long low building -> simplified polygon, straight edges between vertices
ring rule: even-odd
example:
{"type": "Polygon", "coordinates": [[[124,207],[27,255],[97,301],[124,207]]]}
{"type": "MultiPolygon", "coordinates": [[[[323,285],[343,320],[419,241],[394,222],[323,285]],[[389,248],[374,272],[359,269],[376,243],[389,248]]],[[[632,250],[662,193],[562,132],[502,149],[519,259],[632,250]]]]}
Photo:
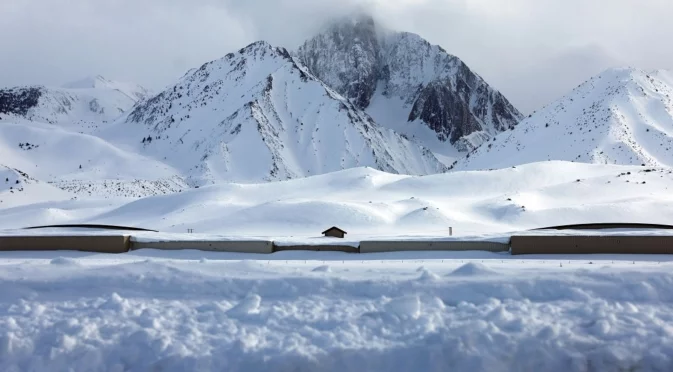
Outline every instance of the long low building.
{"type": "Polygon", "coordinates": [[[134,250],[147,248],[151,249],[168,250],[194,250],[224,252],[269,254],[274,252],[273,242],[269,241],[255,240],[246,241],[242,240],[175,240],[171,241],[163,241],[141,242],[133,241],[131,250],[134,250]]]}
{"type": "Polygon", "coordinates": [[[129,251],[131,244],[129,235],[123,235],[118,235],[13,235],[0,236],[0,251],[51,251],[62,250],[79,251],[99,253],[124,253],[129,251]]]}
{"type": "Polygon", "coordinates": [[[532,254],[673,254],[673,236],[624,235],[620,236],[606,235],[523,235],[511,237],[511,255],[532,254]]]}
{"type": "Polygon", "coordinates": [[[423,240],[371,241],[360,241],[360,253],[376,253],[402,251],[472,251],[507,252],[510,248],[508,243],[488,241],[468,240],[469,241],[453,240],[440,241],[436,240],[423,240]]]}
{"type": "Polygon", "coordinates": [[[203,235],[164,233],[137,228],[103,225],[79,225],[43,226],[28,230],[9,230],[0,232],[0,251],[39,251],[70,250],[103,253],[122,253],[138,249],[183,250],[187,249],[207,251],[268,254],[281,251],[338,251],[352,253],[373,253],[407,251],[472,251],[509,252],[514,255],[533,254],[673,254],[673,226],[662,225],[610,223],[560,226],[526,231],[514,235],[482,236],[455,238],[426,238],[391,240],[310,241],[302,239],[276,242],[262,238],[232,238],[214,235],[203,235]]]}

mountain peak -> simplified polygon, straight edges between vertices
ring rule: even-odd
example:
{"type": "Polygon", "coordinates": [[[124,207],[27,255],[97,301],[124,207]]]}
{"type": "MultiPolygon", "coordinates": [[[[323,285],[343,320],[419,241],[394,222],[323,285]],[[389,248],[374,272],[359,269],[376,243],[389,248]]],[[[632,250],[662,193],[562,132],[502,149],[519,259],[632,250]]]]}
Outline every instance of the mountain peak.
{"type": "Polygon", "coordinates": [[[333,89],[353,102],[358,108],[366,110],[378,122],[412,137],[420,136],[436,143],[433,151],[454,147],[461,151],[469,150],[501,131],[516,125],[521,115],[501,94],[493,89],[461,61],[438,46],[431,44],[420,36],[412,33],[391,31],[381,27],[372,16],[364,12],[336,19],[325,30],[307,41],[295,53],[309,71],[333,89]],[[426,128],[435,133],[434,141],[426,128]]]}
{"type": "Polygon", "coordinates": [[[95,75],[91,76],[88,76],[81,79],[70,82],[63,85],[63,88],[72,89],[85,89],[100,88],[109,87],[112,82],[100,75],[95,75]]]}
{"type": "Polygon", "coordinates": [[[371,31],[375,31],[380,27],[373,16],[366,12],[355,12],[350,14],[332,19],[328,24],[327,30],[336,30],[348,28],[357,29],[361,29],[371,31]]]}
{"type": "Polygon", "coordinates": [[[480,147],[467,157],[457,162],[455,169],[466,170],[496,168],[548,160],[562,160],[588,163],[634,165],[673,166],[673,135],[670,130],[673,125],[673,81],[662,72],[649,73],[640,69],[627,67],[608,69],[584,82],[563,97],[522,121],[514,130],[501,134],[491,142],[480,147]]]}
{"type": "Polygon", "coordinates": [[[283,48],[275,48],[265,42],[256,42],[213,62],[206,63],[160,94],[135,106],[125,119],[106,129],[104,137],[137,148],[144,153],[161,159],[177,169],[182,169],[193,184],[204,184],[224,179],[242,182],[265,180],[280,180],[318,174],[367,164],[378,169],[398,173],[426,174],[444,171],[445,167],[430,151],[390,130],[376,125],[371,118],[313,76],[283,48]]]}

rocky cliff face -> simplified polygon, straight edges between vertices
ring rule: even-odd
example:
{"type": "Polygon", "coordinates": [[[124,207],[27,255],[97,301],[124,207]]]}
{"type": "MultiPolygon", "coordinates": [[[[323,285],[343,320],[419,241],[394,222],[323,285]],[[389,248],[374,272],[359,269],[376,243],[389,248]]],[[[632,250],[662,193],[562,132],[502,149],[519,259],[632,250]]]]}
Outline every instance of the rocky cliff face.
{"type": "Polygon", "coordinates": [[[198,185],[223,180],[244,182],[266,180],[281,180],[319,174],[359,166],[369,166],[393,173],[422,174],[441,172],[446,169],[429,150],[374,122],[366,113],[318,80],[284,48],[275,48],[264,42],[257,42],[189,73],[175,85],[135,107],[124,119],[104,135],[110,141],[138,147],[138,151],[166,162],[186,175],[192,184],[198,185]]]}
{"type": "Polygon", "coordinates": [[[299,51],[300,59],[311,71],[328,85],[351,100],[361,109],[367,108],[376,88],[380,73],[381,47],[376,32],[376,26],[373,19],[369,18],[335,24],[331,29],[307,41],[299,51]]]}
{"type": "MultiPolygon", "coordinates": [[[[421,125],[432,129],[441,143],[449,143],[464,151],[472,149],[488,138],[515,125],[522,117],[503,95],[489,86],[483,79],[473,72],[458,58],[449,54],[439,46],[433,45],[415,34],[383,31],[370,16],[359,16],[353,19],[341,20],[322,33],[305,42],[296,52],[297,57],[318,77],[335,90],[348,98],[359,107],[368,111],[377,121],[390,122],[390,118],[379,120],[379,111],[400,111],[399,107],[372,107],[373,102],[386,101],[385,105],[402,106],[406,115],[400,119],[412,123],[406,126],[406,134],[415,137],[414,126],[421,125]]],[[[395,129],[404,128],[402,123],[392,125],[395,129]]]]}

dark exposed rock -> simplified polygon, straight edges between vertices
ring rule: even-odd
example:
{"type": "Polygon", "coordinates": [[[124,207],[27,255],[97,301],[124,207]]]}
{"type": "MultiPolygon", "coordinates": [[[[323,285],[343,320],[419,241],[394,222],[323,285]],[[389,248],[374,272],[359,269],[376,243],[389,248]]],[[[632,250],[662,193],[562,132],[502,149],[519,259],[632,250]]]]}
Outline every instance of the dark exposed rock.
{"type": "Polygon", "coordinates": [[[5,114],[11,114],[24,116],[27,115],[29,110],[37,105],[42,94],[41,88],[37,87],[28,87],[24,88],[20,88],[4,89],[0,90],[0,113],[5,114]]]}
{"type": "Polygon", "coordinates": [[[326,33],[310,40],[300,49],[299,56],[303,63],[308,67],[310,71],[338,92],[350,99],[361,109],[368,107],[375,90],[381,72],[379,64],[381,47],[376,32],[376,26],[372,17],[364,17],[353,23],[342,23],[336,24],[326,33]]]}
{"type": "MultiPolygon", "coordinates": [[[[522,116],[499,92],[491,88],[483,79],[473,72],[459,59],[438,46],[432,45],[418,35],[402,32],[388,32],[379,28],[371,16],[361,15],[351,19],[346,19],[335,23],[324,32],[309,40],[300,47],[296,54],[312,73],[332,88],[349,99],[361,109],[367,109],[378,88],[383,96],[400,98],[407,105],[409,121],[419,119],[436,132],[439,139],[454,144],[460,139],[480,130],[479,140],[487,140],[492,136],[516,125],[522,116]]],[[[481,143],[457,146],[463,149],[471,149],[481,143]]]]}
{"type": "Polygon", "coordinates": [[[452,144],[462,137],[476,131],[484,130],[469,110],[468,106],[461,95],[456,92],[451,91],[448,85],[441,82],[435,82],[422,89],[413,107],[409,116],[409,121],[420,119],[424,122],[437,133],[439,138],[444,141],[449,140],[452,144]]]}

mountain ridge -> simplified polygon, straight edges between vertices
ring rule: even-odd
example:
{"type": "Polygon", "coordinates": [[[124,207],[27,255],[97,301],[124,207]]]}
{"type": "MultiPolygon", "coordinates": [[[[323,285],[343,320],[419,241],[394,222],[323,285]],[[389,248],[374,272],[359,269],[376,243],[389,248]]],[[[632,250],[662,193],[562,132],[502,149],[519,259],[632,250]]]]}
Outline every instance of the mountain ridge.
{"type": "Polygon", "coordinates": [[[0,118],[4,116],[8,119],[13,117],[53,124],[70,126],[75,125],[85,129],[95,127],[103,122],[111,122],[148,96],[148,90],[136,84],[111,81],[99,76],[87,78],[59,87],[45,86],[41,85],[0,88],[0,118]]]}
{"type": "Polygon", "coordinates": [[[379,127],[370,117],[312,75],[284,48],[276,48],[263,41],[258,41],[220,59],[206,63],[171,87],[138,105],[114,126],[103,132],[110,141],[124,143],[156,158],[165,156],[167,161],[185,172],[195,185],[221,180],[248,181],[287,179],[328,172],[355,166],[369,166],[396,173],[424,174],[443,171],[447,168],[439,162],[431,152],[388,129],[379,127]],[[114,133],[124,133],[122,138],[114,133]]]}
{"type": "Polygon", "coordinates": [[[673,166],[673,86],[665,71],[648,72],[634,68],[613,68],[591,78],[560,99],[522,121],[514,130],[503,133],[475,150],[465,158],[457,161],[454,168],[458,170],[485,169],[512,166],[536,161],[559,160],[605,164],[661,166],[673,166]]]}

